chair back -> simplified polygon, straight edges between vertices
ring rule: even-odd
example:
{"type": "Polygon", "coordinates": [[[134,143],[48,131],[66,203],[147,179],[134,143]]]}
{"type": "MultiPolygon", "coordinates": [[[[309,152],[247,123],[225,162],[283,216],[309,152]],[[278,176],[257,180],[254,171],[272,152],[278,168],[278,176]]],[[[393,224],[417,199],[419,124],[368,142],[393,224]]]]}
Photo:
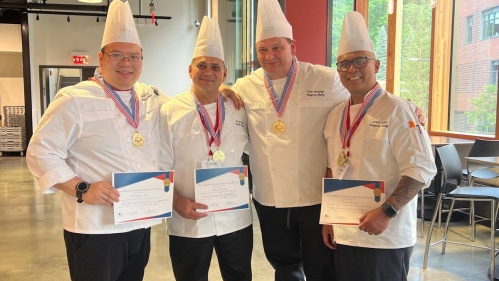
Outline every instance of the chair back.
{"type": "Polygon", "coordinates": [[[452,187],[460,186],[462,177],[462,167],[461,160],[457,151],[453,144],[449,144],[444,146],[438,147],[436,149],[439,157],[441,161],[443,172],[443,176],[442,185],[439,192],[446,193],[453,190],[448,190],[452,187]],[[455,181],[454,185],[451,181],[455,181]]]}
{"type": "Polygon", "coordinates": [[[476,139],[470,151],[468,156],[471,157],[495,157],[499,156],[499,140],[492,140],[476,139]]]}

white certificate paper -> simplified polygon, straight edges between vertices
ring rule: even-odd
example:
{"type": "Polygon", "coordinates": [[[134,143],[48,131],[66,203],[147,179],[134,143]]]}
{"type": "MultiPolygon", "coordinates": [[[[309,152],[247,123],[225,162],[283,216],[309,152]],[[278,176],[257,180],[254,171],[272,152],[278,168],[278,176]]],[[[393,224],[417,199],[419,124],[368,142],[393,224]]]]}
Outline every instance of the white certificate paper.
{"type": "Polygon", "coordinates": [[[142,172],[120,173],[113,173],[113,185],[120,193],[119,202],[114,202],[114,216],[115,224],[119,224],[144,220],[159,219],[171,217],[172,211],[173,194],[174,186],[174,171],[161,171],[157,172],[142,172]]]}
{"type": "Polygon", "coordinates": [[[323,179],[323,189],[320,224],[359,225],[359,218],[367,212],[376,208],[380,207],[385,200],[385,181],[346,180],[332,179],[323,179]]]}
{"type": "Polygon", "coordinates": [[[207,213],[240,210],[249,208],[249,198],[248,177],[247,166],[240,166],[236,167],[229,167],[202,169],[194,169],[195,183],[195,201],[207,205],[209,209],[198,209],[197,212],[207,213]]]}

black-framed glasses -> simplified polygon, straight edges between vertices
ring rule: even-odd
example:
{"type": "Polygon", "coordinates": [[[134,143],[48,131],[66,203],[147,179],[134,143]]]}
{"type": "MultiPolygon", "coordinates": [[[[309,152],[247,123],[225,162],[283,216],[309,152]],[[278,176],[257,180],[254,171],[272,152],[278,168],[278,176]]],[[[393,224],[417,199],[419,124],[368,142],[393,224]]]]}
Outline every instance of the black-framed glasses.
{"type": "Polygon", "coordinates": [[[110,58],[112,62],[117,63],[122,62],[126,57],[130,63],[138,63],[142,61],[143,60],[143,56],[134,55],[130,56],[124,56],[118,53],[106,54],[108,53],[102,52],[102,53],[106,55],[110,58]]]}
{"type": "Polygon", "coordinates": [[[377,60],[374,58],[369,57],[365,56],[361,56],[363,57],[358,57],[350,61],[346,60],[341,61],[336,63],[337,69],[337,71],[341,72],[345,72],[348,71],[352,63],[357,69],[360,69],[366,67],[369,60],[377,60]]]}

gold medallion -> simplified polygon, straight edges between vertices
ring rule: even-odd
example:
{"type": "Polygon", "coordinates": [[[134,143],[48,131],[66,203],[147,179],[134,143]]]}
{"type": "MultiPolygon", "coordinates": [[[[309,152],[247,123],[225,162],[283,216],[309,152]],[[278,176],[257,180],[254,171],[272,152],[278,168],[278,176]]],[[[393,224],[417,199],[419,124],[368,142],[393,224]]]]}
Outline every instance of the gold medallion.
{"type": "Polygon", "coordinates": [[[132,137],[132,142],[135,147],[141,147],[144,143],[145,141],[143,135],[137,131],[136,131],[132,137]]]}
{"type": "Polygon", "coordinates": [[[222,151],[218,149],[213,155],[213,160],[222,162],[223,163],[225,159],[225,155],[222,151]]]}
{"type": "Polygon", "coordinates": [[[344,152],[341,152],[338,156],[338,166],[342,167],[348,162],[348,158],[345,156],[344,152]]]}
{"type": "Polygon", "coordinates": [[[273,125],[273,131],[277,134],[281,134],[285,132],[286,128],[286,127],[285,123],[280,120],[277,120],[273,125]]]}

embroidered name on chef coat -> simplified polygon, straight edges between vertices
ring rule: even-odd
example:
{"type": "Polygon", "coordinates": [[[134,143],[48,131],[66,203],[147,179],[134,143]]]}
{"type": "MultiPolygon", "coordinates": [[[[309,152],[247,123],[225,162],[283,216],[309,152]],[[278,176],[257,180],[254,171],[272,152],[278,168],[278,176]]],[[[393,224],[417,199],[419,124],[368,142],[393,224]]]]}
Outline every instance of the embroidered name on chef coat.
{"type": "Polygon", "coordinates": [[[307,97],[324,97],[325,95],[325,94],[324,90],[307,90],[307,97]]]}
{"type": "Polygon", "coordinates": [[[373,120],[370,125],[370,127],[377,128],[388,128],[388,121],[383,121],[373,120]]]}

